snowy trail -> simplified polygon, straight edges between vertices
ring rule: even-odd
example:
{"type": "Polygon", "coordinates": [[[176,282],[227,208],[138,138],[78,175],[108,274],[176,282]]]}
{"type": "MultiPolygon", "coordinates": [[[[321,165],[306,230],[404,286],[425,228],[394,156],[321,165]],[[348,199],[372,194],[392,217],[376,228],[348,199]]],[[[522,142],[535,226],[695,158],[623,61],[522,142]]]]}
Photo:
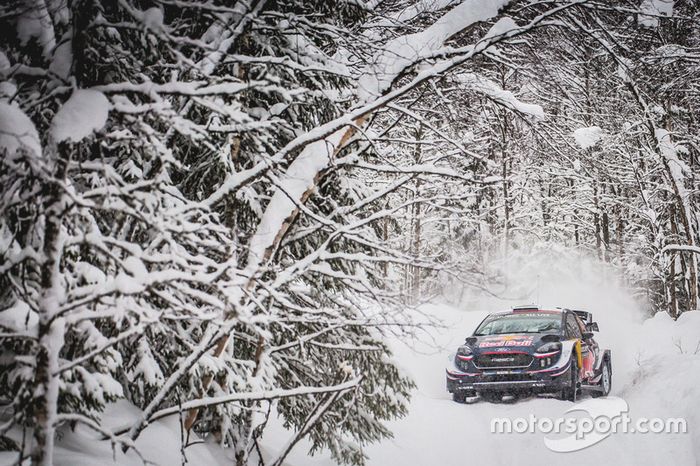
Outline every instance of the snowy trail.
{"type": "MultiPolygon", "coordinates": [[[[571,406],[570,402],[547,398],[531,398],[508,404],[479,401],[469,405],[455,404],[445,390],[443,371],[446,351],[430,355],[422,355],[404,345],[396,347],[397,357],[414,377],[418,386],[407,418],[390,424],[396,438],[366,449],[372,466],[396,464],[460,466],[474,460],[482,460],[489,464],[585,464],[600,460],[601,464],[648,465],[662,464],[672,458],[676,465],[695,465],[691,435],[618,435],[578,452],[566,453],[554,453],[545,447],[542,434],[492,434],[489,428],[493,417],[526,418],[531,415],[554,418],[562,417],[571,406]]],[[[665,417],[670,415],[663,406],[637,392],[626,397],[623,392],[631,374],[629,369],[636,367],[635,359],[630,359],[631,352],[613,346],[615,374],[613,394],[629,401],[631,417],[665,417]]],[[[434,305],[434,312],[447,314],[454,323],[440,340],[451,350],[463,341],[463,336],[472,330],[488,312],[462,312],[434,305]]],[[[641,324],[629,322],[628,331],[641,332],[641,324]]],[[[601,328],[607,323],[614,323],[609,319],[600,318],[601,328]]]]}
{"type": "MultiPolygon", "coordinates": [[[[692,354],[700,341],[700,312],[687,313],[676,323],[662,313],[645,322],[633,301],[596,267],[585,266],[567,276],[554,268],[539,292],[542,303],[584,308],[591,311],[600,325],[599,342],[613,351],[613,396],[622,397],[628,404],[631,419],[661,417],[685,417],[689,425],[687,434],[613,434],[601,442],[577,452],[556,453],[545,448],[543,433],[514,434],[491,434],[490,419],[497,417],[519,418],[531,416],[557,418],[564,417],[572,403],[551,398],[530,398],[507,404],[481,401],[467,405],[455,404],[445,389],[444,370],[446,359],[489,312],[506,309],[515,303],[495,300],[477,305],[485,311],[468,311],[437,304],[422,306],[421,311],[439,318],[445,323],[445,328],[432,330],[433,343],[428,344],[423,341],[393,342],[395,358],[417,383],[407,418],[389,423],[395,438],[364,448],[371,466],[403,465],[418,466],[428,465],[459,466],[472,463],[501,465],[512,464],[534,465],[549,464],[586,465],[594,464],[639,465],[675,464],[682,466],[697,464],[696,458],[700,457],[699,410],[695,408],[700,380],[700,356],[692,354]],[[680,354],[679,344],[688,354],[680,354]]],[[[325,454],[307,457],[305,445],[300,445],[288,459],[290,465],[330,466],[334,464],[325,454]]],[[[527,271],[523,270],[520,279],[527,282],[527,271]]]]}

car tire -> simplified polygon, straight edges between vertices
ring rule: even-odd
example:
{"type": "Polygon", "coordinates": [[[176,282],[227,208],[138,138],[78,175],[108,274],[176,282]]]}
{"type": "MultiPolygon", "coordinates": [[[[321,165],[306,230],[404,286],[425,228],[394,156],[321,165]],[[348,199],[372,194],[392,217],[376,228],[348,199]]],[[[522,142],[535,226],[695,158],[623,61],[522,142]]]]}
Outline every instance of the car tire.
{"type": "Polygon", "coordinates": [[[601,376],[600,385],[603,390],[591,392],[591,396],[594,397],[608,396],[611,390],[612,380],[612,375],[611,364],[609,360],[605,358],[601,371],[601,376]]]}
{"type": "Polygon", "coordinates": [[[576,402],[578,398],[579,376],[578,366],[576,357],[573,355],[570,364],[570,369],[567,375],[570,379],[569,386],[562,388],[561,399],[573,402],[576,402]]]}
{"type": "Polygon", "coordinates": [[[462,391],[455,391],[452,395],[452,397],[453,401],[462,404],[466,403],[466,392],[462,391]]]}

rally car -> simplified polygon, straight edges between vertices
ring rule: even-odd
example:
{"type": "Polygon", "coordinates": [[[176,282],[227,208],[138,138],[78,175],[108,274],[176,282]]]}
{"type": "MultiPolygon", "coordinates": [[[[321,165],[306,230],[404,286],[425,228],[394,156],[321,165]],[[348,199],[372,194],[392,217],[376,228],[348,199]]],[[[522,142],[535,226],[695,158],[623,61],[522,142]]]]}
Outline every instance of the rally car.
{"type": "Polygon", "coordinates": [[[534,306],[522,306],[509,311],[489,315],[479,325],[473,334],[458,348],[457,353],[450,356],[446,370],[447,389],[458,403],[470,399],[502,397],[506,395],[553,393],[566,400],[575,401],[583,389],[593,396],[606,396],[610,393],[612,380],[611,352],[600,348],[592,333],[598,331],[598,325],[589,312],[569,309],[544,310],[534,306]]]}

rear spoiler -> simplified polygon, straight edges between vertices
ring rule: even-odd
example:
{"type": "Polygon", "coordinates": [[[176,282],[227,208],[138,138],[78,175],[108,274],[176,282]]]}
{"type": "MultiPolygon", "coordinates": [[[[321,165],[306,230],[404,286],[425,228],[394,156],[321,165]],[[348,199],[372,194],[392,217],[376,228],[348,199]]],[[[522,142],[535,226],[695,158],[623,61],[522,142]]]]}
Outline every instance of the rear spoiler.
{"type": "Polygon", "coordinates": [[[525,304],[527,305],[523,305],[515,306],[511,309],[515,312],[520,312],[535,311],[539,310],[539,306],[536,304],[525,304]]]}

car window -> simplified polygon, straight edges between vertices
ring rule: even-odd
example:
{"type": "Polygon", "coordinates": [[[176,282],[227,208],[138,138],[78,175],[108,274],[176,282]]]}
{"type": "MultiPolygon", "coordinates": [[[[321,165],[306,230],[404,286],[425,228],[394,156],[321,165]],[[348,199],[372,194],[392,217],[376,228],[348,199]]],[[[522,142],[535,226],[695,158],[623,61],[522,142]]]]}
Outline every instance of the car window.
{"type": "Polygon", "coordinates": [[[489,316],[479,327],[474,334],[477,336],[519,333],[559,333],[561,326],[561,314],[537,313],[514,313],[512,314],[502,314],[489,316]]]}
{"type": "Polygon", "coordinates": [[[574,316],[570,314],[567,315],[566,325],[567,333],[570,338],[581,338],[582,336],[581,330],[574,316]]]}

